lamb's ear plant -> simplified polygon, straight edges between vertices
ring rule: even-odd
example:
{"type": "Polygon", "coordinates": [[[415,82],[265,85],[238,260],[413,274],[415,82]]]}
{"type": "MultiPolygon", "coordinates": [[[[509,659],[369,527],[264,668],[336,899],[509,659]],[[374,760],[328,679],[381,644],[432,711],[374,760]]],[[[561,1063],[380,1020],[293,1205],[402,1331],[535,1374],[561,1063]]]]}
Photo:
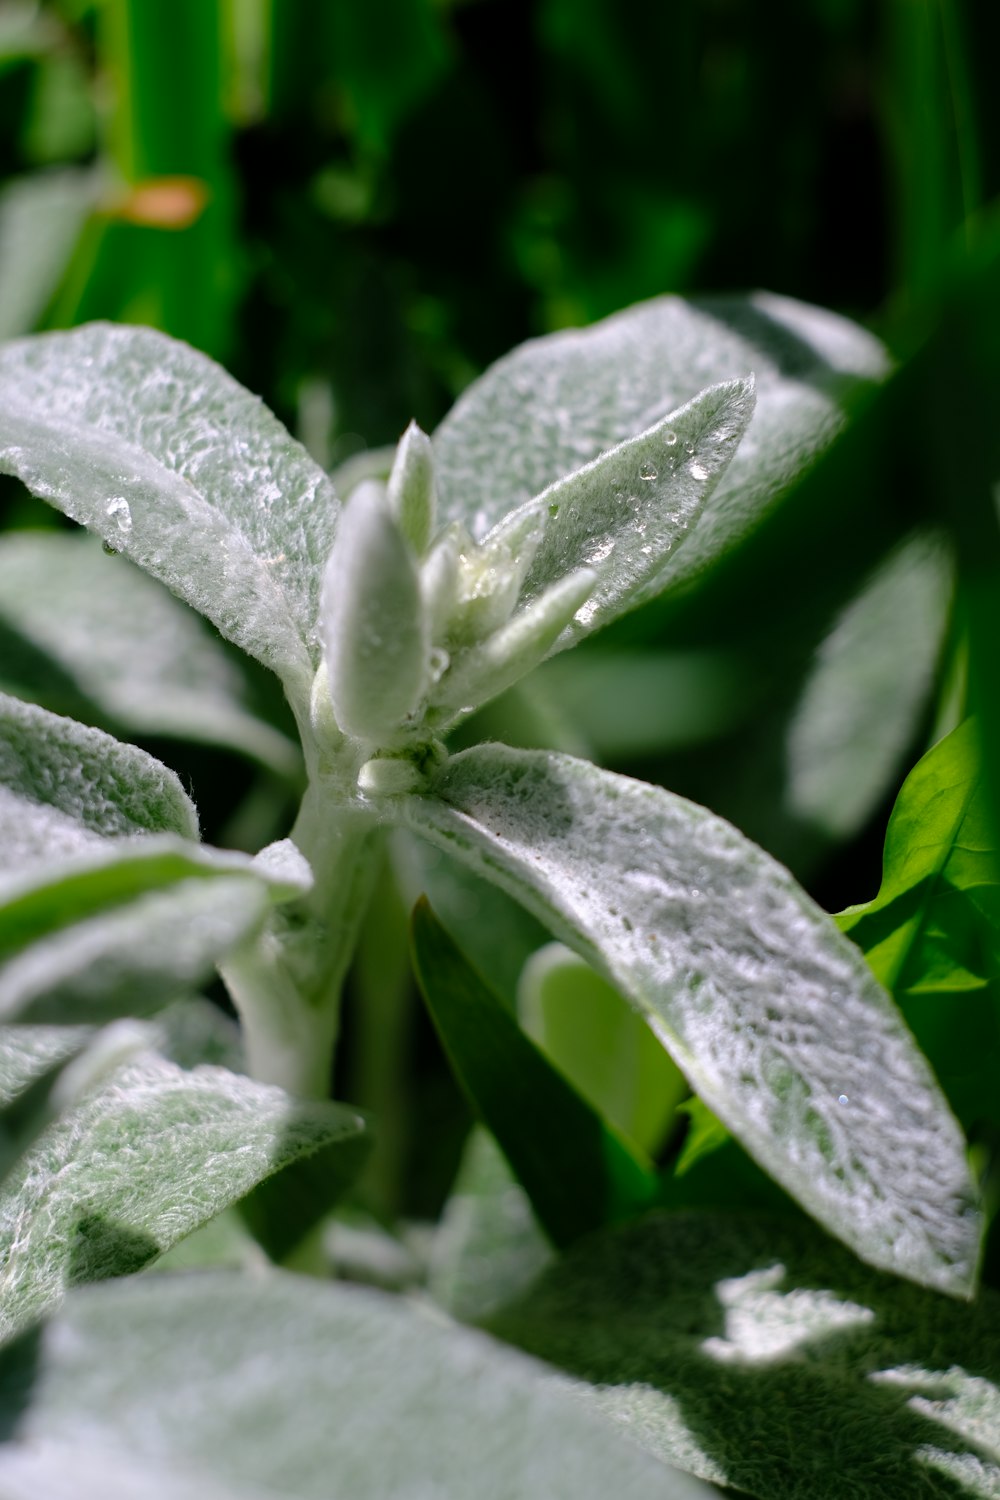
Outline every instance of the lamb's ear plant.
{"type": "MultiPolygon", "coordinates": [[[[0,714],[0,806],[8,833],[0,996],[9,1021],[92,1026],[195,990],[216,961],[240,1019],[251,1081],[175,1081],[168,1064],[131,1064],[112,1094],[117,1109],[134,1089],[254,1120],[285,1119],[284,1160],[359,1133],[364,1122],[326,1101],[344,985],[387,829],[416,833],[516,899],[629,1000],[703,1102],[787,1194],[870,1265],[961,1298],[974,1290],[981,1222],[962,1135],[928,1064],[860,950],[774,860],[716,815],[673,794],[564,755],[487,743],[451,753],[449,732],[531,670],[643,601],[709,569],[750,532],[843,422],[843,396],[886,373],[881,348],[852,325],[782,299],[759,297],[694,305],[670,298],[516,351],[467,392],[432,441],[411,425],[384,480],[366,479],[342,506],[329,479],[260,404],[206,357],[149,330],[98,325],[11,343],[0,351],[0,467],[160,581],[281,678],[301,739],[306,788],[289,837],[252,860],[200,846],[193,809],[166,768],[100,732],[7,699],[0,714]]],[[[460,957],[429,927],[417,930],[419,975],[456,1070],[521,1175],[557,1244],[648,1206],[658,1193],[651,1162],[549,1071],[509,1020],[480,997],[482,1029],[468,1026],[460,957]],[[553,1099],[566,1166],[560,1201],[546,1196],[545,1141],[504,1097],[522,1068],[553,1099]]],[[[197,1142],[166,1171],[148,1151],[135,1175],[132,1262],[108,1252],[112,1269],[131,1269],[162,1250],[173,1186],[220,1150],[197,1142]]],[[[58,1348],[102,1351],[116,1303],[112,1289],[83,1302],[54,1355],[47,1441],[63,1442],[61,1407],[74,1376],[58,1348]]],[[[37,1289],[12,1324],[51,1304],[65,1284],[102,1275],[100,1254],[30,1271],[37,1289]]],[[[60,1239],[58,1214],[23,1197],[37,1178],[29,1153],[7,1192],[12,1224],[45,1219],[46,1244],[60,1239]]],[[[268,1174],[263,1161],[203,1200],[170,1221],[175,1239],[268,1174]]],[[[358,1303],[359,1329],[407,1349],[426,1335],[398,1308],[394,1331],[358,1303]]],[[[153,1344],[170,1341],[153,1286],[132,1288],[125,1320],[154,1320],[153,1344]]],[[[196,1325],[207,1314],[198,1289],[166,1296],[163,1316],[196,1325]]],[[[99,1155],[100,1093],[64,1138],[99,1155]]],[[[222,1343],[240,1326],[242,1292],[230,1287],[214,1305],[222,1343]]],[[[339,1291],[327,1307],[329,1344],[350,1338],[351,1301],[339,1291]]],[[[45,1076],[56,1053],[35,1031],[14,1046],[41,1048],[25,1077],[45,1076]]],[[[276,1316],[299,1317],[307,1293],[270,1288],[276,1316]]],[[[121,1202],[109,1185],[93,1214],[102,1227],[120,1219],[121,1202]]],[[[218,1472],[239,1494],[257,1471],[249,1460],[218,1472]]],[[[10,1230],[30,1268],[45,1259],[10,1230]]],[[[129,1457],[155,1458],[162,1433],[129,1457]]],[[[188,1433],[186,1450],[202,1462],[208,1449],[188,1433]]],[[[141,1124],[117,1126],[141,1144],[141,1124]]],[[[273,737],[257,753],[281,757],[273,737]]],[[[155,1354],[156,1384],[170,1365],[155,1354]]]]}

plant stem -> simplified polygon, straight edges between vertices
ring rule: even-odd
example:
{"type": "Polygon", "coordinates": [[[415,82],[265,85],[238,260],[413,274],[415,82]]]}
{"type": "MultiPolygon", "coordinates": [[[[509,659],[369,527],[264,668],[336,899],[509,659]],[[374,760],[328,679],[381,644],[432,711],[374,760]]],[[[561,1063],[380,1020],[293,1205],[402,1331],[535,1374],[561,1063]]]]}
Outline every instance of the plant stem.
{"type": "Polygon", "coordinates": [[[319,779],[310,783],[291,836],[312,867],[315,883],[306,898],[275,910],[262,932],[225,962],[221,971],[242,1021],[250,1073],[258,1080],[278,1085],[300,1098],[327,1099],[339,1023],[340,995],[374,879],[380,844],[379,830],[369,811],[354,802],[346,803],[339,778],[335,787],[319,779]]]}

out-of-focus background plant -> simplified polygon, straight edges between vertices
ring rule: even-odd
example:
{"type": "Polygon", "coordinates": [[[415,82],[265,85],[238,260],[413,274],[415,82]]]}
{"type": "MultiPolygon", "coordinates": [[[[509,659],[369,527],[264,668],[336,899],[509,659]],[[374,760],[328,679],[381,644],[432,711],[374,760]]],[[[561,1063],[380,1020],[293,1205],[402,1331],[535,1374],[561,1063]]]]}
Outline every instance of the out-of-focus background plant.
{"type": "MultiPolygon", "coordinates": [[[[887,812],[916,756],[971,708],[978,709],[993,804],[1000,793],[1000,707],[993,664],[1000,627],[1000,554],[990,494],[999,469],[1000,233],[991,205],[1000,188],[999,10],[958,0],[785,0],[765,8],[739,0],[379,0],[362,6],[327,0],[8,0],[0,5],[0,336],[106,319],[151,324],[204,349],[267,401],[347,490],[414,416],[429,431],[488,362],[531,335],[590,322],[648,296],[766,288],[850,314],[885,338],[900,367],[884,387],[858,399],[848,431],[728,560],[665,604],[646,606],[482,713],[473,732],[575,751],[705,802],[785,862],[831,911],[876,891],[887,812]]],[[[357,967],[338,1095],[374,1107],[384,1124],[369,1189],[374,1207],[413,1216],[435,1213],[453,1172],[468,1117],[408,989],[401,922],[384,900],[357,967]]],[[[292,797],[275,771],[224,749],[141,734],[96,700],[88,705],[7,658],[3,685],[142,741],[190,782],[211,840],[253,848],[285,831],[292,797]]],[[[412,872],[413,891],[428,883],[440,914],[509,995],[541,932],[519,914],[436,868],[412,872]]],[[[0,491],[2,529],[60,524],[8,481],[0,491]]],[[[258,710],[285,728],[284,707],[262,674],[248,683],[258,710]]],[[[1000,1124],[968,1120],[977,1149],[988,1164],[1000,1124]]],[[[990,1009],[981,1045],[997,1043],[990,1009]]]]}

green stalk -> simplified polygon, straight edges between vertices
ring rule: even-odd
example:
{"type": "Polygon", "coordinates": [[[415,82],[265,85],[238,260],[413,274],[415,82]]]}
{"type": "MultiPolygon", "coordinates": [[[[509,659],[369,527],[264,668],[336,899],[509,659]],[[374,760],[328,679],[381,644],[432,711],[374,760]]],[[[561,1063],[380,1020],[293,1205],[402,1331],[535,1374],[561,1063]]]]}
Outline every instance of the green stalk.
{"type": "Polygon", "coordinates": [[[381,849],[381,835],[369,811],[345,801],[340,784],[315,781],[308,788],[290,837],[312,866],[315,884],[306,897],[275,910],[264,930],[220,969],[241,1018],[250,1073],[258,1080],[279,1085],[299,1098],[327,1099],[339,1026],[341,992],[371,893],[381,849]]]}

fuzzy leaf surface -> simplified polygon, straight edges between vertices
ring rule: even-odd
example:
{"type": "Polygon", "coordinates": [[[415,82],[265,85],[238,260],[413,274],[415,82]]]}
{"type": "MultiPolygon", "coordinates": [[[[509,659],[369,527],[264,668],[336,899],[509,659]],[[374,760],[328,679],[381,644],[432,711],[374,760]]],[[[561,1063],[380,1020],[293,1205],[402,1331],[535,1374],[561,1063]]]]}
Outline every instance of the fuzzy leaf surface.
{"type": "Polygon", "coordinates": [[[959,1500],[994,1500],[1000,1492],[1000,1297],[984,1289],[974,1306],[962,1307],[906,1283],[874,1273],[805,1222],[752,1215],[664,1214],[583,1241],[489,1325],[494,1332],[570,1373],[580,1399],[619,1423],[633,1440],[665,1461],[760,1500],[959,1500]]]}
{"type": "Polygon", "coordinates": [[[197,813],[175,774],[153,757],[104,733],[0,693],[0,872],[20,870],[32,860],[94,851],[107,839],[166,831],[194,841],[198,837],[197,813]]]}
{"type": "Polygon", "coordinates": [[[143,1500],[175,1500],[176,1486],[202,1479],[209,1500],[328,1500],[333,1492],[359,1500],[469,1500],[523,1500],[527,1496],[573,1495],[580,1500],[694,1500],[707,1492],[696,1480],[659,1465],[558,1388],[550,1376],[523,1355],[406,1300],[355,1287],[274,1273],[262,1278],[193,1273],[179,1278],[152,1278],[75,1293],[48,1329],[9,1351],[0,1368],[8,1428],[19,1441],[0,1445],[0,1488],[26,1454],[57,1454],[70,1466],[75,1452],[162,1478],[163,1487],[140,1490],[143,1500]]]}
{"type": "Polygon", "coordinates": [[[760,292],[748,296],[689,301],[669,296],[641,304],[584,329],[561,332],[530,341],[496,363],[465,392],[434,435],[441,521],[462,520],[480,538],[509,511],[609,448],[645,430],[710,386],[755,375],[757,411],[726,473],[685,545],[661,572],[657,586],[691,575],[747,533],[782,490],[829,440],[843,421],[840,396],[860,380],[880,379],[888,368],[883,346],[856,325],[806,304],[760,292]]]}
{"type": "MultiPolygon", "coordinates": [[[[134,1272],[289,1162],[340,1139],[350,1144],[365,1128],[359,1115],[344,1105],[298,1103],[280,1090],[212,1066],[186,1072],[152,1053],[125,1066],[111,1081],[51,1126],[11,1172],[0,1194],[0,1337],[7,1337],[56,1305],[69,1286],[134,1272]]],[[[30,1070],[50,1067],[53,1028],[9,1027],[0,1032],[0,1103],[12,1082],[19,1093],[30,1070]]]]}
{"type": "Polygon", "coordinates": [[[265,407],[209,358],[150,329],[94,324],[75,330],[10,342],[0,352],[0,468],[103,538],[208,617],[226,637],[279,673],[297,705],[308,703],[308,685],[319,652],[315,638],[320,575],[332,541],[338,501],[324,473],[265,407]]]}
{"type": "Polygon", "coordinates": [[[960,1132],[927,1065],[889,998],[856,951],[783,868],[723,820],[680,797],[567,757],[488,745],[452,757],[423,798],[407,798],[400,810],[411,826],[504,887],[617,986],[645,1016],[695,1089],[764,1168],[816,1218],[872,1263],[951,1293],[968,1295],[975,1279],[980,1223],[960,1132]]]}
{"type": "Polygon", "coordinates": [[[272,861],[213,849],[165,834],[133,839],[105,840],[77,855],[33,862],[25,872],[0,877],[0,1020],[103,1022],[122,1015],[146,1014],[208,979],[217,961],[259,926],[271,905],[303,894],[299,872],[272,861]]]}
{"type": "Polygon", "coordinates": [[[553,584],[579,567],[594,569],[598,582],[558,642],[562,650],[609,622],[635,602],[686,539],[733,458],[754,411],[753,381],[749,378],[713,386],[640,435],[620,443],[575,472],[560,479],[499,524],[497,531],[523,526],[527,516],[537,512],[544,525],[543,538],[522,586],[518,607],[531,603],[553,584]]]}
{"type": "Polygon", "coordinates": [[[2,687],[55,710],[142,735],[165,735],[225,746],[252,756],[284,775],[296,773],[298,751],[284,736],[250,711],[239,671],[205,624],[123,557],[109,557],[86,535],[48,531],[11,533],[0,540],[0,626],[6,637],[0,668],[2,687]]]}

